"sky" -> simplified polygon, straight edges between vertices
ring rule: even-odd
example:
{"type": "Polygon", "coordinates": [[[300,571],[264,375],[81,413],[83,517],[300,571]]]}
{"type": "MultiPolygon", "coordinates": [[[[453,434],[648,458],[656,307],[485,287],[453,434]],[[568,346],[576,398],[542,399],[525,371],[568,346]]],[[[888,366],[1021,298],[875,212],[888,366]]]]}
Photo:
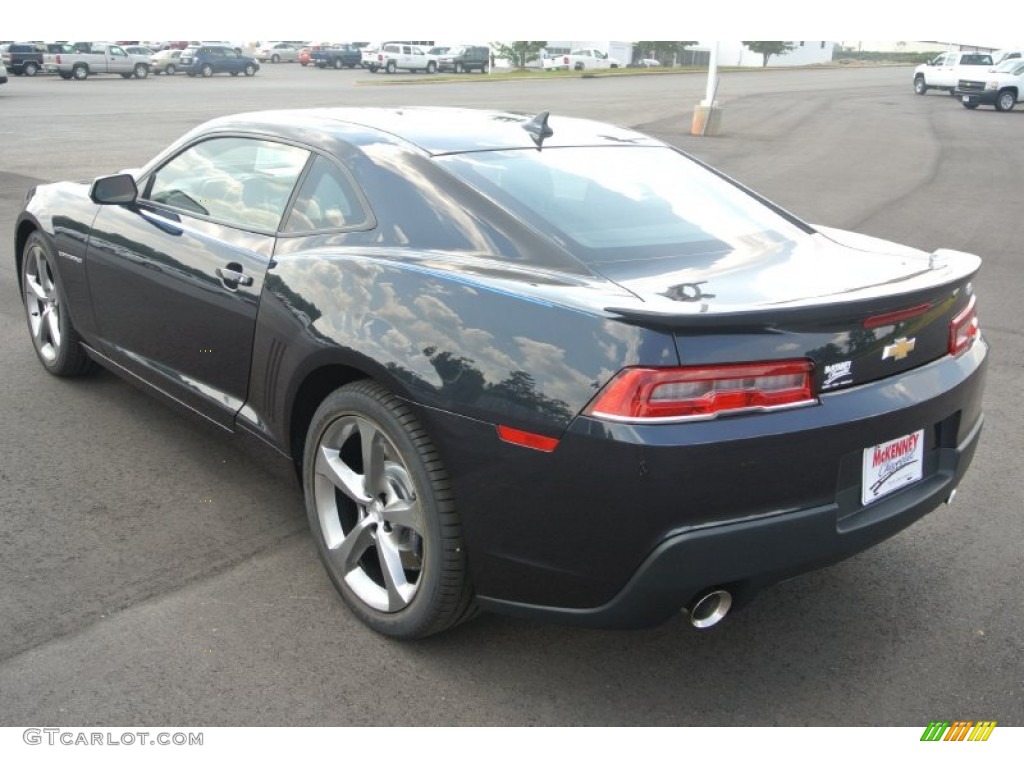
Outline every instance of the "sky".
{"type": "MultiPolygon", "coordinates": [[[[296,3],[268,2],[237,3],[212,0],[176,0],[171,5],[122,0],[107,0],[96,5],[75,0],[50,0],[42,5],[11,4],[1,34],[10,39],[137,39],[141,40],[218,39],[235,41],[321,39],[353,40],[416,39],[491,41],[521,39],[606,39],[627,40],[677,38],[696,40],[777,39],[880,40],[969,40],[983,45],[993,34],[988,14],[976,14],[966,27],[952,14],[929,14],[935,19],[922,17],[911,4],[901,10],[892,0],[860,0],[850,4],[813,0],[716,0],[712,2],[648,0],[637,5],[622,0],[470,1],[386,0],[352,3],[341,0],[302,0],[296,3]]],[[[1007,47],[1024,44],[1024,40],[998,40],[992,44],[1007,47]]]]}

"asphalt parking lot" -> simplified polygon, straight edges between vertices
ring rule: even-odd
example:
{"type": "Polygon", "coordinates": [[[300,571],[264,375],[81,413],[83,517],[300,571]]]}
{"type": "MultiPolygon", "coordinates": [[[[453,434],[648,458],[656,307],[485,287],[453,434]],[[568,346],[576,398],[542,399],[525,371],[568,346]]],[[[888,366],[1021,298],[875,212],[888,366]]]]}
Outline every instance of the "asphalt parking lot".
{"type": "Polygon", "coordinates": [[[1017,308],[1024,283],[1020,269],[1023,111],[966,110],[942,93],[914,96],[908,68],[732,72],[722,74],[723,134],[712,139],[689,136],[691,111],[705,93],[702,75],[683,75],[490,82],[478,75],[443,83],[397,83],[383,75],[266,65],[255,78],[92,78],[83,82],[14,77],[0,88],[0,354],[4,385],[0,390],[0,725],[171,723],[189,725],[923,725],[935,719],[997,720],[1000,725],[1024,725],[1024,487],[1017,472],[1024,447],[1024,411],[1019,404],[1024,346],[1017,308]],[[27,333],[13,264],[13,224],[28,186],[45,181],[90,177],[140,165],[180,134],[208,117],[245,110],[310,106],[415,104],[508,108],[596,118],[652,133],[691,152],[813,223],[855,230],[929,250],[943,247],[975,252],[985,260],[977,285],[982,330],[993,349],[986,398],[987,422],[980,447],[957,499],[894,538],[846,562],[775,586],[711,631],[696,632],[682,616],[653,631],[587,631],[487,615],[438,637],[408,645],[384,640],[349,616],[316,557],[298,490],[223,439],[104,372],[77,383],[48,377],[37,363],[27,333]]]}

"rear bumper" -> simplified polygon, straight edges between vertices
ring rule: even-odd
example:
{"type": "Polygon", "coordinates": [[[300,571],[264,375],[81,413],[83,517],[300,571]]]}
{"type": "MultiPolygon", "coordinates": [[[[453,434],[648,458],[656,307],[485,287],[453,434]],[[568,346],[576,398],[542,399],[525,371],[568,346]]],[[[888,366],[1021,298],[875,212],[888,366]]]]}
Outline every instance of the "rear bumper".
{"type": "Polygon", "coordinates": [[[668,537],[648,556],[622,590],[605,604],[591,608],[568,608],[534,605],[481,597],[478,603],[487,610],[581,626],[608,628],[639,628],[658,625],[689,604],[700,593],[714,586],[728,589],[739,603],[749,599],[758,589],[786,578],[832,564],[867,549],[904,529],[948,499],[970,464],[981,433],[983,418],[979,418],[965,440],[955,448],[937,449],[927,459],[924,479],[872,505],[861,507],[859,484],[840,490],[833,504],[751,520],[703,527],[668,537]]]}

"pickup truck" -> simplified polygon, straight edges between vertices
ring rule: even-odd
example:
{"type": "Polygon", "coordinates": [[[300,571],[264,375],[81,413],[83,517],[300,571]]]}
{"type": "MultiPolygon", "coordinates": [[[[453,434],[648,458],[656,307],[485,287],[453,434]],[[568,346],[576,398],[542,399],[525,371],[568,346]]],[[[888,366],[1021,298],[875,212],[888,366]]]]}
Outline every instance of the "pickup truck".
{"type": "Polygon", "coordinates": [[[543,70],[578,70],[618,68],[622,63],[611,57],[606,53],[594,48],[573,49],[569,54],[560,54],[553,57],[548,57],[543,60],[543,70]]]}
{"type": "Polygon", "coordinates": [[[974,110],[981,104],[993,105],[998,111],[1011,111],[1017,102],[1024,100],[1024,59],[1008,59],[984,75],[972,75],[958,80],[955,93],[965,108],[974,110]]]}
{"type": "Polygon", "coordinates": [[[361,51],[355,47],[345,45],[332,47],[322,47],[310,53],[310,62],[319,68],[330,68],[339,69],[343,67],[354,68],[361,64],[361,51]]]}
{"type": "Polygon", "coordinates": [[[44,55],[44,71],[57,73],[64,79],[86,80],[91,74],[120,74],[125,80],[133,77],[143,79],[149,75],[149,61],[147,56],[129,54],[122,46],[109,43],[92,43],[88,52],[75,51],[44,55]]]}
{"type": "Polygon", "coordinates": [[[913,77],[913,86],[916,94],[923,95],[930,89],[946,90],[952,95],[960,78],[981,75],[994,65],[991,55],[986,53],[947,52],[916,68],[913,77]]]}

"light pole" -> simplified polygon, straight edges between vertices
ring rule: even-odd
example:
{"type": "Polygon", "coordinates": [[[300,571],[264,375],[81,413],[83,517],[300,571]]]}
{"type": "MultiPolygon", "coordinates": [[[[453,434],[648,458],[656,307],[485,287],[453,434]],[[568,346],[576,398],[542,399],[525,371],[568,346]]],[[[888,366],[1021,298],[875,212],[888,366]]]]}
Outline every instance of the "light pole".
{"type": "Polygon", "coordinates": [[[691,129],[691,134],[697,136],[717,136],[721,128],[721,109],[715,101],[718,85],[718,42],[714,41],[710,51],[708,75],[705,98],[702,102],[695,107],[691,129]]]}

